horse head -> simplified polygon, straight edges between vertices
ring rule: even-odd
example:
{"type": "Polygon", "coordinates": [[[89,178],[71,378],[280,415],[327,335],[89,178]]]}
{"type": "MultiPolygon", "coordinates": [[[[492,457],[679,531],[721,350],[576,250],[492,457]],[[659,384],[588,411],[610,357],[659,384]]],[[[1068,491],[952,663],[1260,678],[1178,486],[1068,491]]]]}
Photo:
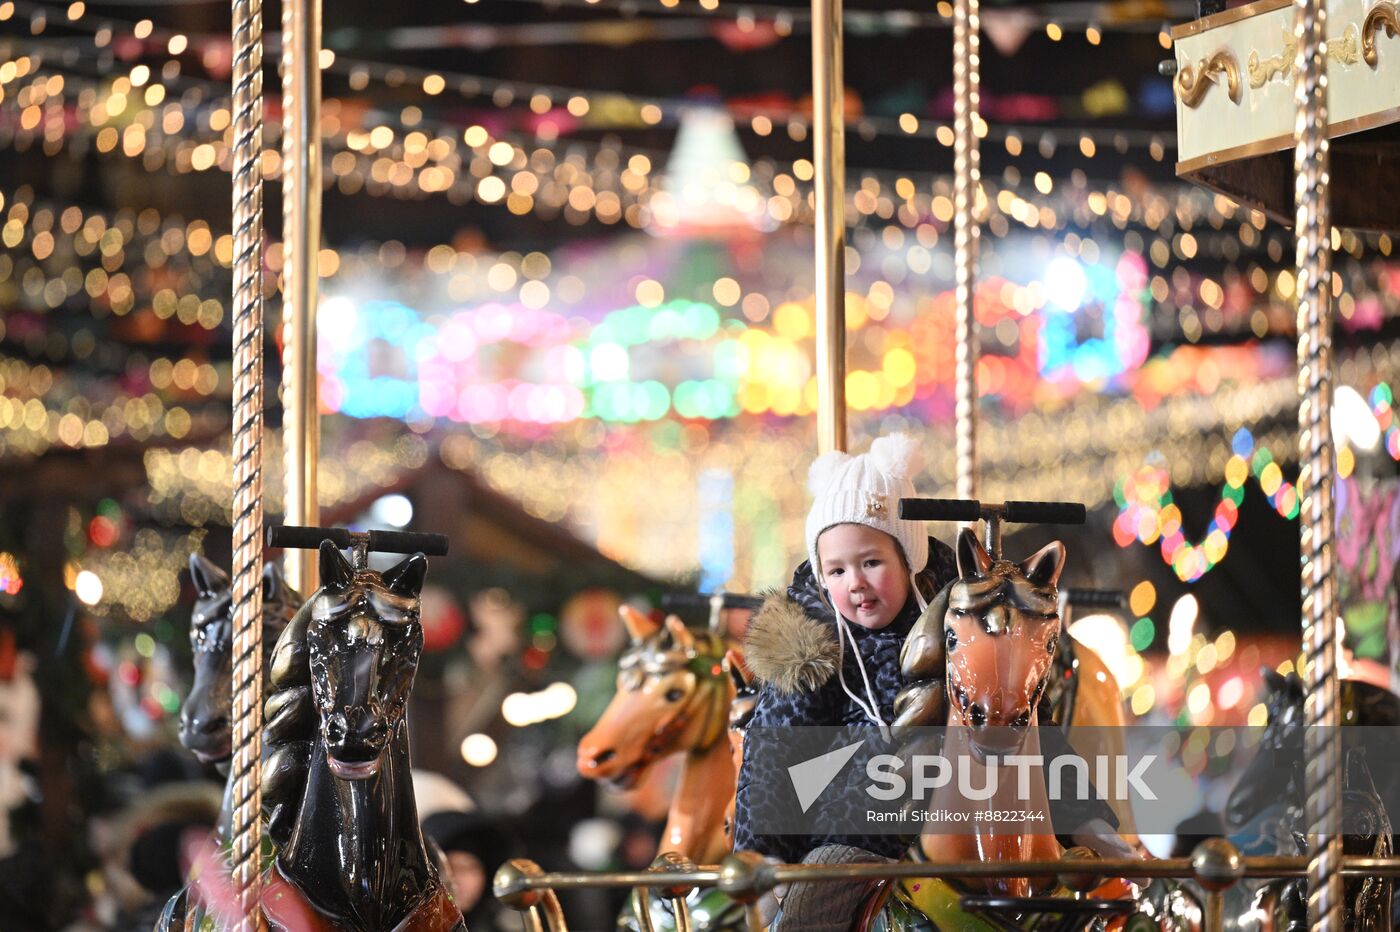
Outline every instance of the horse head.
{"type": "MultiPolygon", "coordinates": [[[[232,755],[231,711],[233,609],[230,578],[219,567],[198,553],[192,553],[188,564],[197,595],[191,618],[190,633],[194,670],[193,684],[181,710],[179,732],[180,742],[204,763],[226,765],[232,755]]],[[[278,564],[270,562],[264,566],[262,577],[262,610],[264,670],[274,645],[300,604],[300,596],[288,586],[278,564]]]]}
{"type": "Polygon", "coordinates": [[[1266,667],[1261,671],[1268,692],[1264,702],[1267,712],[1266,726],[1260,738],[1256,755],[1237,781],[1227,801],[1225,816],[1227,825],[1235,829],[1242,828],[1267,808],[1296,799],[1302,778],[1301,733],[1304,723],[1305,692],[1301,680],[1294,672],[1286,676],[1266,667]]]}
{"type": "Polygon", "coordinates": [[[959,578],[950,586],[944,626],[949,724],[971,727],[976,743],[992,750],[1008,750],[1018,745],[1025,728],[1034,724],[1036,707],[1045,689],[1061,632],[1056,586],[1065,561],[1065,547],[1055,541],[1019,564],[991,558],[971,530],[964,529],[959,536],[957,551],[959,578]]]}
{"type": "Polygon", "coordinates": [[[320,572],[323,585],[310,602],[307,640],[312,696],[319,718],[319,736],[325,744],[327,765],[335,776],[347,780],[367,779],[378,772],[388,739],[402,723],[424,640],[419,618],[420,596],[428,562],[420,553],[409,557],[383,573],[353,569],[329,540],[320,547],[320,572]]]}
{"type": "Polygon", "coordinates": [[[633,788],[654,761],[680,750],[706,750],[725,734],[733,685],[724,667],[724,644],[717,635],[690,631],[678,617],[670,616],[662,624],[626,605],[619,610],[631,642],[620,659],[616,693],[596,725],[580,740],[576,765],[581,776],[622,789],[633,788]]]}

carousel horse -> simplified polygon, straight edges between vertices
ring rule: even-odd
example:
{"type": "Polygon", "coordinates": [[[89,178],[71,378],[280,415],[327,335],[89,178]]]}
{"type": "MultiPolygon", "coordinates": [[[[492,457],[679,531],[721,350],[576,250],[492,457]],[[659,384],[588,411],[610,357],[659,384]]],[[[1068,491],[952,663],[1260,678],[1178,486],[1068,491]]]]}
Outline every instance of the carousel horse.
{"type": "Polygon", "coordinates": [[[320,546],[321,588],[309,598],[283,632],[274,650],[264,736],[270,753],[264,767],[262,792],[269,838],[276,846],[275,862],[264,871],[263,907],[272,930],[293,932],[466,932],[420,829],[411,779],[406,709],[423,644],[418,602],[427,564],[419,553],[382,573],[352,567],[329,540],[320,546]]]}
{"type": "Polygon", "coordinates": [[[576,764],[580,775],[617,789],[631,789],[656,761],[672,754],[685,753],[684,767],[663,834],[660,851],[677,853],[697,863],[716,864],[731,848],[725,829],[725,807],[732,799],[736,775],[726,733],[735,686],[725,667],[725,645],[718,635],[690,631],[676,615],[658,623],[627,605],[620,612],[632,642],[620,658],[616,693],[595,726],[579,741],[576,764]]]}
{"type": "MultiPolygon", "coordinates": [[[[1228,800],[1225,815],[1233,840],[1245,854],[1262,855],[1306,853],[1304,808],[1305,764],[1301,751],[1305,696],[1304,686],[1296,673],[1284,676],[1266,668],[1264,677],[1268,692],[1265,701],[1268,717],[1256,757],[1240,776],[1228,800]]],[[[1348,754],[1343,773],[1343,829],[1345,853],[1375,857],[1390,857],[1396,842],[1383,800],[1394,800],[1400,792],[1400,773],[1385,767],[1378,786],[1361,750],[1354,749],[1348,754]]],[[[1240,916],[1234,927],[1244,932],[1272,928],[1285,929],[1306,928],[1306,905],[1301,881],[1245,882],[1229,894],[1228,910],[1240,916]]],[[[1345,880],[1346,928],[1366,930],[1390,929],[1397,926],[1392,881],[1379,877],[1356,877],[1345,880]]],[[[1389,726],[1400,724],[1400,696],[1364,681],[1347,679],[1341,682],[1342,721],[1344,725],[1389,726]]]]}
{"type": "MultiPolygon", "coordinates": [[[[217,831],[220,842],[230,838],[233,803],[233,776],[228,772],[232,758],[232,651],[233,629],[231,585],[228,575],[201,554],[191,553],[188,567],[197,594],[191,617],[190,634],[194,670],[192,687],[181,708],[179,731],[180,743],[203,763],[214,765],[226,778],[217,831]]],[[[264,649],[264,670],[268,669],[272,648],[302,602],[298,593],[288,586],[278,563],[268,562],[262,572],[262,642],[264,649]]],[[[166,903],[161,927],[182,928],[188,907],[189,887],[166,903]]]]}
{"type": "MultiPolygon", "coordinates": [[[[233,753],[231,724],[232,700],[231,692],[233,623],[230,579],[219,567],[200,554],[192,552],[189,562],[190,574],[197,593],[189,627],[194,671],[192,687],[181,708],[179,731],[180,743],[204,764],[211,764],[227,777],[233,753]]],[[[264,650],[264,670],[268,670],[272,649],[301,603],[300,595],[288,586],[278,563],[268,561],[262,573],[262,642],[264,650]]],[[[221,839],[229,836],[232,779],[226,783],[219,828],[221,839]]]]}
{"type": "MultiPolygon", "coordinates": [[[[1055,590],[1066,557],[1062,543],[1054,542],[1019,564],[992,559],[971,531],[963,530],[957,543],[958,578],[939,595],[911,630],[900,659],[907,685],[896,700],[896,730],[922,725],[950,725],[941,753],[960,756],[976,769],[990,756],[1040,753],[1037,725],[1062,632],[1055,590]]],[[[854,926],[861,930],[1038,928],[1047,915],[1057,917],[1049,927],[1077,914],[1079,899],[1060,898],[1063,908],[1027,910],[1014,917],[982,917],[963,908],[962,894],[985,894],[1014,901],[1035,895],[1064,893],[1052,879],[1045,889],[1033,889],[1031,880],[1014,876],[1015,862],[1058,859],[1065,853],[1049,819],[1013,827],[968,818],[970,829],[954,835],[926,829],[911,846],[909,860],[930,863],[930,877],[877,884],[854,926]],[[936,863],[953,860],[1006,862],[1008,873],[982,881],[952,883],[936,877],[936,863]]],[[[1002,781],[992,799],[970,803],[950,785],[939,789],[927,803],[929,809],[962,812],[990,807],[1052,813],[1042,775],[1030,780],[1028,800],[1002,781]]],[[[1105,883],[1090,893],[1090,899],[1123,901],[1108,910],[1133,927],[1159,927],[1130,896],[1130,886],[1117,880],[1105,883]]],[[[1132,851],[1101,818],[1073,829],[1096,838],[1097,853],[1122,856],[1132,851]]],[[[1189,911],[1189,904],[1172,904],[1172,909],[1189,911]]],[[[973,779],[970,785],[987,785],[985,780],[973,779]]],[[[1147,914],[1165,911],[1148,906],[1147,914]]]]}
{"type": "MultiPolygon", "coordinates": [[[[579,775],[622,791],[634,787],[657,761],[672,754],[685,754],[682,774],[671,805],[659,852],[673,852],[697,864],[715,864],[732,849],[733,804],[737,770],[731,726],[736,711],[735,696],[748,686],[738,651],[727,650],[720,635],[690,631],[676,615],[660,623],[626,605],[619,610],[631,642],[620,659],[616,693],[595,726],[579,742],[577,764],[579,775]]],[[[695,928],[740,928],[743,922],[742,908],[714,889],[694,892],[687,900],[695,928]]],[[[669,899],[655,894],[650,899],[653,926],[661,930],[676,927],[669,899]]],[[[635,920],[630,905],[619,920],[625,927],[635,920]]]]}

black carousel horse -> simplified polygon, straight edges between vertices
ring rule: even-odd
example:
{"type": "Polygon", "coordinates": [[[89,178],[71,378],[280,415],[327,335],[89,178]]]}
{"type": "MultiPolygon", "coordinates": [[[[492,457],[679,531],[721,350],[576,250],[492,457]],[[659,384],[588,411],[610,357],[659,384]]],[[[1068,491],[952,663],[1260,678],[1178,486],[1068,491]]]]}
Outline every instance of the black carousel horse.
{"type": "MultiPolygon", "coordinates": [[[[320,587],[281,636],[272,660],[273,693],[267,701],[265,738],[272,752],[264,772],[263,795],[270,836],[277,849],[272,881],[285,879],[314,911],[317,928],[342,932],[465,932],[465,926],[421,832],[410,774],[411,763],[406,709],[422,649],[423,634],[419,619],[420,595],[427,567],[425,556],[416,553],[382,574],[366,569],[354,569],[329,540],[320,546],[320,587]]],[[[273,927],[294,928],[296,911],[284,918],[274,906],[267,907],[273,927]]]]}
{"type": "MultiPolygon", "coordinates": [[[[352,567],[329,540],[320,546],[321,587],[308,599],[281,634],[270,661],[271,694],[265,704],[263,799],[268,838],[277,849],[264,870],[263,910],[275,932],[465,932],[465,925],[420,829],[412,783],[406,709],[422,649],[420,594],[428,563],[417,553],[383,573],[352,567]]],[[[202,931],[232,926],[234,917],[217,916],[201,907],[192,926],[202,931]]],[[[183,929],[183,925],[161,924],[158,931],[183,929]]]]}
{"type": "MultiPolygon", "coordinates": [[[[232,756],[232,651],[233,629],[231,584],[228,576],[215,564],[196,552],[189,557],[190,574],[197,593],[190,624],[190,638],[193,657],[193,685],[181,708],[179,736],[182,745],[205,764],[211,764],[227,777],[232,756]]],[[[264,649],[264,670],[268,670],[272,649],[303,600],[287,583],[278,563],[266,563],[262,576],[262,642],[264,649]]],[[[226,785],[219,827],[221,838],[227,838],[231,813],[231,779],[226,785]]]]}
{"type": "MultiPolygon", "coordinates": [[[[1250,854],[1306,854],[1304,803],[1305,761],[1301,751],[1305,695],[1303,684],[1296,674],[1283,675],[1265,669],[1267,722],[1256,757],[1241,775],[1228,800],[1225,817],[1238,843],[1250,854]]],[[[1376,782],[1360,748],[1347,753],[1343,775],[1342,833],[1345,853],[1373,857],[1390,857],[1396,841],[1385,803],[1400,794],[1400,772],[1386,767],[1376,782]]],[[[1345,880],[1346,928],[1366,931],[1396,928],[1391,880],[1376,877],[1358,877],[1345,880]]],[[[1358,679],[1341,681],[1342,719],[1344,725],[1394,726],[1400,722],[1400,696],[1358,679]]],[[[1302,880],[1269,882],[1249,891],[1256,907],[1247,914],[1274,916],[1277,927],[1292,932],[1306,928],[1306,897],[1302,880]]],[[[1241,920],[1239,929],[1250,927],[1241,920]]]]}
{"type": "MultiPolygon", "coordinates": [[[[181,708],[179,736],[182,745],[206,765],[212,765],[227,778],[217,828],[219,842],[230,839],[233,779],[229,771],[232,755],[232,666],[233,614],[230,578],[222,569],[199,553],[191,553],[188,567],[197,594],[190,621],[190,637],[193,661],[193,685],[181,708]]],[[[272,648],[301,604],[301,596],[288,585],[278,563],[268,562],[262,573],[262,639],[266,671],[272,648]]],[[[190,893],[187,887],[166,903],[158,929],[183,929],[190,893]]]]}

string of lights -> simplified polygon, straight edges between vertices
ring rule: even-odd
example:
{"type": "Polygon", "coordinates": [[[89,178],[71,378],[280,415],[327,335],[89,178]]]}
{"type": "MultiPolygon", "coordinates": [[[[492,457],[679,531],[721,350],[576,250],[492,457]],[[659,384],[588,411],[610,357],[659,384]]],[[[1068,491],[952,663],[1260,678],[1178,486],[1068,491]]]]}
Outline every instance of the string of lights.
{"type": "MultiPolygon", "coordinates": [[[[762,138],[783,125],[794,142],[807,139],[811,115],[796,104],[784,107],[706,102],[501,79],[346,58],[328,49],[322,52],[322,70],[344,77],[353,91],[364,91],[372,80],[389,91],[412,86],[430,99],[452,90],[467,100],[485,99],[500,110],[528,108],[537,131],[557,135],[565,129],[604,130],[679,124],[686,110],[696,106],[723,107],[740,123],[762,138]]],[[[1024,126],[978,120],[977,135],[1014,146],[1030,137],[1053,148],[1060,136],[1078,139],[1083,150],[1145,148],[1160,162],[1164,150],[1174,145],[1171,135],[1133,130],[1090,127],[1080,129],[1024,126]]],[[[179,55],[192,50],[208,61],[209,51],[223,46],[208,39],[156,28],[151,20],[88,22],[81,16],[64,24],[93,33],[96,47],[103,50],[120,38],[134,44],[145,53],[168,57],[161,71],[172,78],[180,72],[179,55]]],[[[896,117],[861,114],[850,121],[852,130],[866,140],[884,137],[926,138],[952,148],[952,124],[905,112],[896,117]]],[[[19,0],[12,11],[27,12],[33,22],[46,22],[62,11],[19,0]]],[[[0,21],[6,19],[5,4],[0,6],[0,21]]],[[[108,67],[121,67],[113,56],[108,67]]],[[[212,60],[217,66],[223,59],[215,55],[212,60]]]]}

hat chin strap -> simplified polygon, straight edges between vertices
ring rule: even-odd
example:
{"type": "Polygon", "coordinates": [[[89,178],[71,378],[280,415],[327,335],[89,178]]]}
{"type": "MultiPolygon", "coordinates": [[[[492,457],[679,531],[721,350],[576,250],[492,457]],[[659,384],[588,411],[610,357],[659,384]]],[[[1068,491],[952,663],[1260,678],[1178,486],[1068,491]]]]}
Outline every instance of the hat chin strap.
{"type": "Polygon", "coordinates": [[[883,737],[889,741],[890,735],[888,724],[879,715],[879,705],[873,692],[864,660],[852,633],[848,627],[849,623],[835,607],[826,590],[822,588],[821,593],[832,609],[838,633],[838,680],[843,691],[848,697],[866,716],[869,720],[880,728],[883,737]],[[849,638],[862,678],[866,696],[864,700],[857,696],[848,686],[844,677],[844,647],[846,638],[849,638]]]}

